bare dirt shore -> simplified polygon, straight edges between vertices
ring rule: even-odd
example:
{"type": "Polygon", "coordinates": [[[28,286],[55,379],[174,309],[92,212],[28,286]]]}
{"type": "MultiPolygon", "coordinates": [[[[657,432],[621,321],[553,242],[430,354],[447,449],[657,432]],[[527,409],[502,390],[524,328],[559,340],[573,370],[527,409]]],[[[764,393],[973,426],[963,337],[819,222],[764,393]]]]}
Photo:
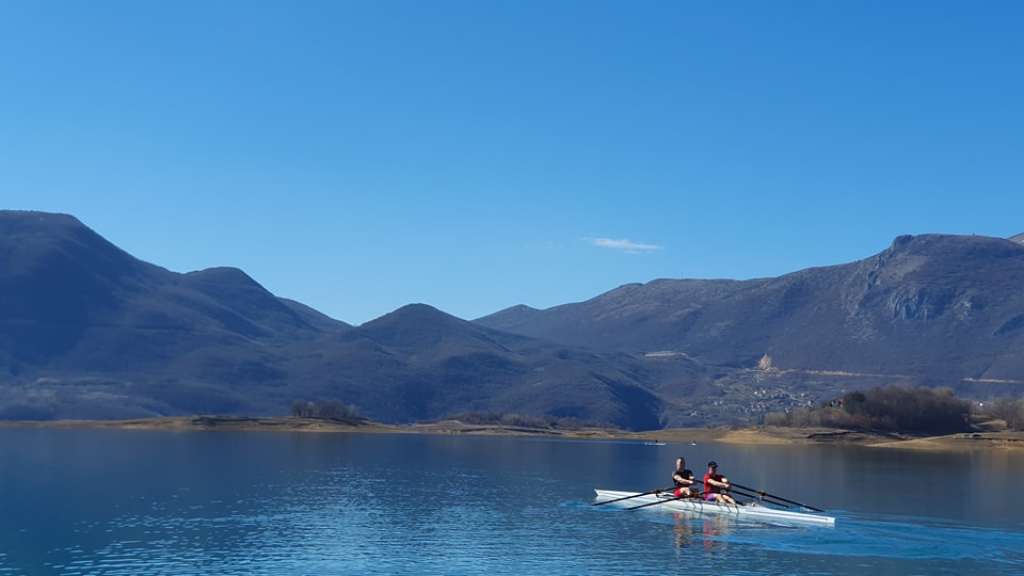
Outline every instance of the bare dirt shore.
{"type": "Polygon", "coordinates": [[[584,428],[560,429],[465,423],[455,420],[409,425],[390,425],[360,420],[342,421],[308,418],[283,417],[190,416],[120,420],[0,421],[0,428],[87,428],[137,430],[195,431],[284,432],[315,433],[393,433],[459,435],[488,435],[678,443],[696,443],[717,442],[746,445],[858,445],[876,448],[944,451],[981,449],[1024,450],[1024,432],[992,431],[923,437],[898,434],[881,434],[823,428],[749,427],[677,428],[645,432],[632,432],[609,428],[584,428]]]}
{"type": "Polygon", "coordinates": [[[935,436],[919,436],[891,433],[875,433],[826,428],[747,427],[742,428],[692,429],[671,429],[648,434],[667,441],[687,440],[696,441],[700,438],[726,443],[749,445],[857,445],[875,448],[944,451],[986,449],[1024,450],[1024,432],[1014,431],[987,431],[935,436]]]}
{"type": "Polygon", "coordinates": [[[402,432],[402,428],[371,422],[327,420],[323,419],[280,417],[193,416],[186,417],[165,417],[123,420],[63,420],[41,421],[0,421],[0,428],[43,428],[76,429],[87,428],[102,429],[183,431],[306,432],[402,432]]]}

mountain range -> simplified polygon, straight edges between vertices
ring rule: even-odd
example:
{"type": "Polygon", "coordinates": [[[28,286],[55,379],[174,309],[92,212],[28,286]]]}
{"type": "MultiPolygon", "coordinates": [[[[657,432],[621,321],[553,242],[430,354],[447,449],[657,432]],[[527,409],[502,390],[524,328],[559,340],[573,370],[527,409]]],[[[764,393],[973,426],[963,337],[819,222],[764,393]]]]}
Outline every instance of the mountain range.
{"type": "Polygon", "coordinates": [[[69,215],[0,211],[0,418],[117,418],[196,413],[281,414],[299,399],[337,399],[355,405],[373,419],[398,422],[429,419],[466,411],[539,414],[636,427],[658,427],[661,402],[642,385],[643,363],[627,355],[579,350],[486,328],[420,304],[409,305],[358,327],[334,320],[300,303],[276,297],[239,269],[217,268],[179,274],[139,260],[121,250],[69,215]]]}
{"type": "Polygon", "coordinates": [[[180,274],[139,260],[110,243],[70,215],[0,210],[0,419],[119,418],[196,413],[285,414],[294,400],[333,399],[352,404],[369,417],[390,423],[429,420],[467,412],[517,413],[644,429],[675,425],[757,421],[765,412],[813,403],[853,388],[890,383],[942,384],[979,397],[1024,391],[1024,248],[1021,239],[936,235],[898,237],[889,248],[865,260],[757,280],[662,280],[622,286],[587,301],[540,310],[521,305],[469,322],[422,304],[410,304],[358,327],[336,320],[298,302],[273,295],[239,269],[222,267],[180,274]]]}
{"type": "Polygon", "coordinates": [[[886,251],[849,264],[806,269],[779,277],[741,281],[725,280],[663,280],[623,286],[587,301],[537,310],[520,305],[479,319],[478,323],[496,329],[599,350],[629,352],[678,351],[713,365],[751,368],[767,353],[776,367],[905,375],[934,383],[953,384],[963,379],[1016,379],[1024,376],[1024,246],[1009,240],[976,236],[924,235],[898,237],[886,251]]]}

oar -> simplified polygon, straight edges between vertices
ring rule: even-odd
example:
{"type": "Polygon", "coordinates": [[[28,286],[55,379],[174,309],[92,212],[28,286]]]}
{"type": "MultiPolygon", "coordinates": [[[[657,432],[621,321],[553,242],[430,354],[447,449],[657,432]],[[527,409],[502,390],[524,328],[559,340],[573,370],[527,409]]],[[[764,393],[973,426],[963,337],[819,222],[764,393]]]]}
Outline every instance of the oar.
{"type": "Polygon", "coordinates": [[[687,495],[669,498],[650,503],[643,504],[638,506],[634,506],[626,509],[628,511],[635,510],[668,502],[685,499],[693,497],[698,497],[701,495],[698,494],[694,496],[687,495]]]}
{"type": "Polygon", "coordinates": [[[621,501],[661,492],[668,492],[674,489],[672,488],[668,488],[664,489],[657,489],[646,492],[599,502],[593,503],[592,506],[597,506],[621,501]]]}
{"type": "Polygon", "coordinates": [[[768,493],[764,491],[751,488],[732,482],[730,482],[731,486],[759,494],[761,496],[770,498],[818,512],[824,512],[824,510],[784,498],[768,493]]]}
{"type": "Polygon", "coordinates": [[[782,503],[770,501],[765,501],[760,495],[744,491],[740,489],[734,485],[731,485],[730,491],[734,492],[752,499],[766,502],[766,503],[770,504],[784,508],[790,508],[790,506],[782,503]]]}
{"type": "Polygon", "coordinates": [[[772,500],[771,501],[772,495],[760,490],[756,490],[744,487],[740,485],[730,482],[729,491],[737,493],[770,504],[786,508],[791,507],[786,504],[772,500]]]}
{"type": "Polygon", "coordinates": [[[732,486],[755,492],[760,498],[768,498],[767,502],[773,504],[785,507],[788,507],[784,504],[779,503],[783,502],[818,512],[824,512],[824,510],[818,508],[794,501],[768,493],[762,490],[757,490],[733,483],[732,486]],[[778,502],[772,501],[777,500],[778,502]]]}

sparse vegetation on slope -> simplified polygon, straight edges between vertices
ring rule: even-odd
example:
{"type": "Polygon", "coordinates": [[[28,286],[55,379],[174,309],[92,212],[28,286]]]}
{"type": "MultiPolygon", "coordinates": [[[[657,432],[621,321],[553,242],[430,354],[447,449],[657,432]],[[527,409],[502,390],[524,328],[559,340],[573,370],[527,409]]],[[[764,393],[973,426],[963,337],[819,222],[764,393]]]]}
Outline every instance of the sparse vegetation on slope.
{"type": "Polygon", "coordinates": [[[515,413],[479,412],[467,412],[453,415],[446,419],[462,422],[462,424],[496,426],[550,429],[571,430],[586,427],[595,427],[599,424],[586,422],[573,418],[561,418],[549,416],[541,417],[515,413]]]}
{"type": "Polygon", "coordinates": [[[297,400],[293,402],[291,413],[292,416],[302,418],[316,418],[348,422],[361,421],[365,419],[356,408],[342,402],[333,400],[307,401],[297,400]]]}
{"type": "Polygon", "coordinates": [[[1016,398],[1001,398],[985,404],[984,412],[1005,422],[1008,429],[1021,431],[1024,430],[1024,399],[1016,398]]]}
{"type": "Polygon", "coordinates": [[[835,400],[815,408],[798,409],[783,413],[768,413],[764,420],[765,425],[796,427],[826,427],[865,431],[904,432],[934,434],[946,434],[971,430],[970,418],[971,410],[969,402],[958,398],[949,389],[934,389],[918,387],[882,387],[863,391],[850,392],[835,400]]]}

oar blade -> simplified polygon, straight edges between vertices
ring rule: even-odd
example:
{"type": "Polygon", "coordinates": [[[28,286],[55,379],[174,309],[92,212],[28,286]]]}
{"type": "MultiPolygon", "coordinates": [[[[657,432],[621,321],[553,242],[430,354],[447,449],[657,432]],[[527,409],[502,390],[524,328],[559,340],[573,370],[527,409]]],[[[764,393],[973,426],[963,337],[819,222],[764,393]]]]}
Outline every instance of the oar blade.
{"type": "Polygon", "coordinates": [[[665,489],[656,489],[623,497],[593,503],[592,506],[598,506],[618,502],[661,492],[668,492],[672,490],[672,488],[667,488],[665,489]]]}

